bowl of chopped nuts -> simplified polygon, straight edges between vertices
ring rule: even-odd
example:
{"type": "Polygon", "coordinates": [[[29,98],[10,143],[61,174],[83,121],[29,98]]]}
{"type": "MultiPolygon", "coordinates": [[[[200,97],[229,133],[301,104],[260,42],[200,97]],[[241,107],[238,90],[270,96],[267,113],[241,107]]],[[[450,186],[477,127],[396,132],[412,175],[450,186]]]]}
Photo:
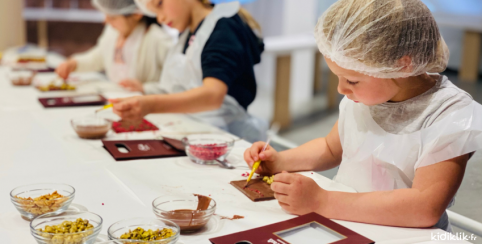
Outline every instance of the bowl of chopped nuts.
{"type": "Polygon", "coordinates": [[[228,135],[216,134],[195,134],[183,138],[182,141],[184,144],[186,153],[191,160],[192,161],[199,164],[220,164],[216,161],[223,161],[226,159],[234,145],[234,139],[228,135]]]}
{"type": "Polygon", "coordinates": [[[75,190],[72,186],[64,184],[44,183],[38,184],[28,185],[15,188],[10,193],[10,197],[12,202],[24,219],[30,220],[43,214],[50,213],[57,215],[67,210],[74,198],[75,194],[75,190]]]}
{"type": "Polygon", "coordinates": [[[179,240],[180,234],[180,227],[175,223],[166,219],[144,218],[134,218],[132,219],[122,220],[111,225],[108,230],[108,236],[110,240],[114,240],[116,243],[123,244],[174,244],[179,240]]]}
{"type": "Polygon", "coordinates": [[[31,233],[39,244],[93,244],[96,240],[97,235],[100,233],[103,221],[101,217],[94,213],[88,212],[66,211],[60,215],[56,215],[52,213],[44,214],[33,219],[30,224],[31,233]]]}

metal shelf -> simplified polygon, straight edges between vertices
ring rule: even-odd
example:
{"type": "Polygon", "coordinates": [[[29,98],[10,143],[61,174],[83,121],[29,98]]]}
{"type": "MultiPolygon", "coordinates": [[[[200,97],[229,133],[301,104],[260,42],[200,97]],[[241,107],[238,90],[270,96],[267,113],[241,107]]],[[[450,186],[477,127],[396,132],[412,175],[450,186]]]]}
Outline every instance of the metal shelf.
{"type": "Polygon", "coordinates": [[[85,22],[100,23],[104,22],[104,14],[96,10],[90,10],[68,9],[63,9],[41,8],[25,8],[23,12],[23,16],[25,20],[35,21],[38,20],[55,21],[78,22],[85,22]]]}

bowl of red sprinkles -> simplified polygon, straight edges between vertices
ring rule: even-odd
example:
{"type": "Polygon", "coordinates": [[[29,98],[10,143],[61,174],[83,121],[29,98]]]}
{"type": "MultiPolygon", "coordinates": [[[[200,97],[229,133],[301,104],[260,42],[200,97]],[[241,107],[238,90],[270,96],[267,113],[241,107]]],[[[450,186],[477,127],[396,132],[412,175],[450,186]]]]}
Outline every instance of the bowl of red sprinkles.
{"type": "Polygon", "coordinates": [[[218,161],[224,161],[229,154],[234,144],[234,139],[228,135],[214,134],[197,134],[193,135],[189,135],[181,140],[184,144],[186,153],[191,160],[196,163],[201,164],[218,164],[217,160],[218,161]]]}

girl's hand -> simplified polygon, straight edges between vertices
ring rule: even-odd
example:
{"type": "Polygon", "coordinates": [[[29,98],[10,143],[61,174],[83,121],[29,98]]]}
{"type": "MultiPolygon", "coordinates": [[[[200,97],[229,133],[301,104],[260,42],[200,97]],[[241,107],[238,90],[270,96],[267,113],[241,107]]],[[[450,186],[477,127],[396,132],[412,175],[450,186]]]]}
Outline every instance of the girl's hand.
{"type": "Polygon", "coordinates": [[[146,96],[139,96],[135,97],[124,98],[112,99],[108,100],[113,104],[113,112],[122,118],[122,120],[141,120],[149,113],[148,102],[146,96]]]}
{"type": "Polygon", "coordinates": [[[77,62],[75,60],[71,59],[65,62],[64,62],[57,67],[55,72],[59,75],[58,76],[65,80],[69,77],[70,73],[76,70],[77,66],[77,62]]]}
{"type": "Polygon", "coordinates": [[[266,142],[256,142],[250,148],[246,150],[244,154],[244,158],[251,169],[255,161],[261,160],[262,162],[256,171],[256,173],[263,175],[268,175],[270,176],[281,171],[277,169],[279,165],[279,153],[275,150],[269,145],[267,147],[265,151],[261,152],[264,147],[266,142]]]}
{"type": "Polygon", "coordinates": [[[275,175],[274,181],[271,185],[271,189],[275,192],[275,197],[278,201],[281,207],[292,214],[302,215],[314,212],[320,213],[324,205],[326,205],[328,192],[319,187],[313,179],[297,174],[284,171],[280,174],[275,175]]]}
{"type": "Polygon", "coordinates": [[[126,79],[119,82],[119,85],[126,89],[130,91],[137,92],[144,92],[143,86],[141,82],[135,79],[126,79]]]}

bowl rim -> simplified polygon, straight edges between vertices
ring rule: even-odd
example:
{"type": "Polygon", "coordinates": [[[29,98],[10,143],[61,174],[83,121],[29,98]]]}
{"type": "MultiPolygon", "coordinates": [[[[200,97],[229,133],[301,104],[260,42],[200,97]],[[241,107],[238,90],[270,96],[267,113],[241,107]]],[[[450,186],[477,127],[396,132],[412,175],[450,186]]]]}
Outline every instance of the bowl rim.
{"type": "MultiPolygon", "coordinates": [[[[152,207],[154,211],[165,212],[171,212],[174,210],[164,210],[157,207],[158,206],[165,203],[170,202],[176,202],[197,201],[193,199],[185,199],[167,200],[162,202],[156,205],[155,204],[156,200],[157,200],[166,196],[161,196],[156,198],[152,201],[152,207]]],[[[195,211],[198,213],[210,212],[212,211],[214,212],[217,207],[217,203],[212,197],[210,201],[214,203],[213,206],[205,210],[192,210],[195,211]]],[[[210,204],[211,206],[211,203],[210,204]]]]}
{"type": "MultiPolygon", "coordinates": [[[[10,195],[11,199],[26,201],[35,201],[32,199],[33,200],[22,199],[18,198],[17,195],[13,195],[13,192],[18,189],[23,187],[27,187],[45,184],[56,185],[60,185],[69,187],[73,190],[72,191],[69,195],[65,195],[61,198],[57,198],[57,199],[70,198],[74,197],[76,191],[74,187],[70,185],[61,183],[51,183],[45,182],[43,183],[37,183],[19,186],[15,188],[10,191],[10,195]]],[[[38,190],[47,190],[43,188],[35,188],[27,191],[38,190]]],[[[59,191],[57,190],[56,190],[54,191],[59,191]]]]}
{"type": "Polygon", "coordinates": [[[138,218],[133,218],[125,219],[115,222],[108,227],[107,231],[107,235],[110,241],[111,240],[118,241],[126,243],[137,243],[141,241],[144,243],[151,244],[163,243],[163,242],[175,240],[179,238],[181,230],[178,224],[171,220],[163,218],[156,218],[140,217],[136,217],[138,218]],[[160,240],[144,241],[140,240],[127,239],[123,239],[117,238],[111,235],[111,230],[113,226],[119,223],[126,221],[132,221],[135,220],[154,220],[158,221],[158,220],[162,221],[167,222],[177,228],[174,236],[164,239],[160,240]]]}
{"type": "Polygon", "coordinates": [[[195,145],[195,146],[203,148],[211,148],[214,146],[210,145],[206,145],[200,144],[190,143],[189,138],[191,136],[209,136],[206,138],[202,138],[196,139],[197,141],[208,140],[214,140],[217,138],[210,138],[208,137],[217,136],[221,136],[225,137],[225,141],[224,139],[222,143],[215,143],[218,144],[214,147],[221,147],[226,146],[228,147],[234,145],[235,139],[229,136],[230,135],[220,134],[193,134],[183,137],[182,140],[181,140],[185,146],[195,145]]]}
{"type": "MultiPolygon", "coordinates": [[[[69,213],[74,213],[78,214],[87,213],[92,214],[98,217],[100,220],[99,224],[92,229],[90,230],[85,230],[81,232],[60,234],[62,235],[66,235],[81,234],[85,233],[89,231],[98,232],[102,229],[103,222],[104,222],[103,218],[99,215],[95,213],[88,211],[79,211],[67,210],[62,213],[62,214],[69,213]]],[[[32,223],[37,219],[43,217],[56,217],[60,218],[65,217],[59,215],[52,212],[44,214],[43,214],[36,217],[31,220],[29,225],[31,232],[53,235],[59,235],[55,233],[50,233],[39,231],[32,226],[32,223]],[[47,215],[53,215],[51,216],[45,216],[47,215]]],[[[90,219],[89,222],[90,224],[90,219]]]]}
{"type": "MultiPolygon", "coordinates": [[[[71,124],[74,128],[80,125],[76,125],[74,121],[76,120],[89,119],[95,119],[102,120],[107,123],[104,125],[98,125],[99,127],[102,126],[112,126],[113,121],[109,119],[101,117],[93,117],[86,116],[82,117],[75,117],[69,120],[71,124]]],[[[96,126],[95,124],[94,126],[96,126]]]]}

